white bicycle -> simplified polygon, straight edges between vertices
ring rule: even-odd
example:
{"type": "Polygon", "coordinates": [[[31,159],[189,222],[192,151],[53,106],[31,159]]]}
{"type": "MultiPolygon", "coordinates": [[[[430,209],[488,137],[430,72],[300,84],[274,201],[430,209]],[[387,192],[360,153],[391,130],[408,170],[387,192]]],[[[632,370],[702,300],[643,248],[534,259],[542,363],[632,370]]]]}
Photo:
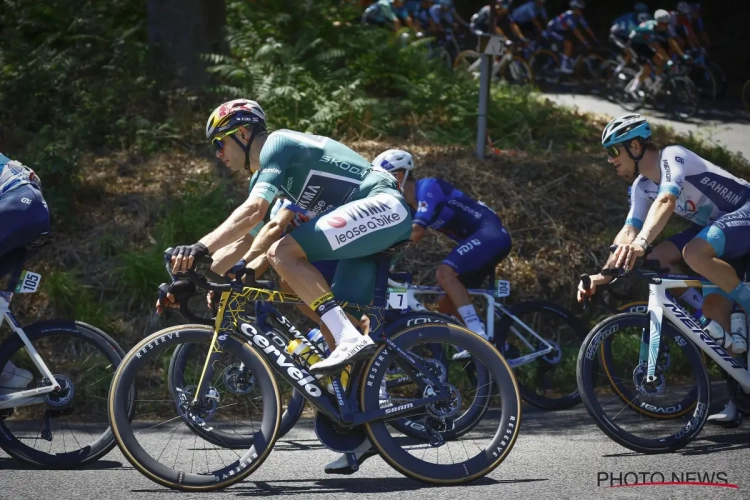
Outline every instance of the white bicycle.
{"type": "MultiPolygon", "coordinates": [[[[668,289],[717,287],[698,278],[680,275],[660,275],[655,270],[635,269],[629,273],[649,284],[648,313],[620,313],[601,322],[592,329],[581,347],[577,367],[578,386],[585,406],[601,430],[619,444],[634,451],[644,453],[659,453],[675,451],[685,446],[698,435],[706,422],[711,401],[709,378],[701,350],[729,374],[728,385],[732,398],[743,413],[750,411],[750,376],[745,355],[737,359],[715,341],[670,295],[668,289]]],[[[626,275],[619,269],[609,269],[604,274],[618,277],[626,275]]]]}
{"type": "MultiPolygon", "coordinates": [[[[468,289],[470,295],[484,298],[486,305],[486,326],[489,339],[503,355],[514,370],[522,398],[533,405],[546,410],[559,410],[571,408],[580,402],[575,376],[575,365],[577,353],[585,334],[584,326],[573,313],[551,302],[541,301],[526,301],[506,307],[502,302],[510,293],[510,282],[495,280],[493,275],[490,282],[496,283],[495,289],[468,289]]],[[[389,281],[388,308],[406,311],[424,311],[428,309],[416,298],[421,295],[446,295],[441,287],[412,285],[409,272],[391,275],[389,281]]]]}
{"type": "Polygon", "coordinates": [[[107,395],[115,371],[125,353],[108,335],[94,327],[78,321],[57,319],[38,322],[22,327],[9,309],[14,293],[35,293],[41,282],[41,275],[22,270],[30,251],[47,243],[49,239],[44,236],[25,247],[18,248],[3,257],[3,269],[12,271],[7,289],[0,291],[0,327],[7,320],[12,332],[0,345],[0,447],[11,456],[30,465],[47,468],[73,468],[82,466],[101,458],[116,445],[107,417],[107,395]]]}
{"type": "MultiPolygon", "coordinates": [[[[522,85],[533,85],[534,80],[531,68],[524,58],[514,53],[512,40],[505,40],[505,49],[502,55],[498,57],[493,57],[493,62],[491,72],[493,81],[503,80],[511,84],[522,85]]],[[[477,79],[480,72],[481,54],[474,50],[463,50],[456,57],[453,64],[454,70],[459,70],[469,72],[477,79]]]]}

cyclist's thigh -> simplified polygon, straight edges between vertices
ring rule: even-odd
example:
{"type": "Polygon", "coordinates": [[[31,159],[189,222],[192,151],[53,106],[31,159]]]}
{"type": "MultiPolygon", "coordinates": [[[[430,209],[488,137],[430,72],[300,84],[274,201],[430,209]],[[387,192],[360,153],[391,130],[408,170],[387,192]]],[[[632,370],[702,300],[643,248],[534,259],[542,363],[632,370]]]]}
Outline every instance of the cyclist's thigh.
{"type": "Polygon", "coordinates": [[[359,258],[347,259],[339,261],[335,273],[331,289],[333,294],[337,300],[358,304],[370,304],[373,299],[373,295],[377,277],[377,263],[375,259],[371,257],[361,257],[359,258]]]}
{"type": "Polygon", "coordinates": [[[678,262],[682,260],[682,252],[685,246],[702,231],[704,227],[694,223],[691,227],[672,236],[663,241],[654,248],[651,256],[659,260],[662,264],[678,262]]]}
{"type": "Polygon", "coordinates": [[[339,262],[334,260],[325,260],[321,261],[317,261],[312,264],[323,276],[326,282],[330,285],[332,285],[337,268],[339,262]]]}
{"type": "Polygon", "coordinates": [[[33,240],[40,234],[50,230],[49,214],[46,203],[40,191],[28,185],[13,190],[3,195],[0,199],[0,257],[15,248],[25,245],[33,240]]]}
{"type": "Polygon", "coordinates": [[[369,256],[386,249],[396,243],[408,239],[411,234],[412,217],[405,202],[397,190],[382,190],[376,194],[343,205],[324,215],[311,220],[301,225],[289,235],[300,245],[310,262],[316,262],[322,260],[341,260],[369,256]]]}
{"type": "MultiPolygon", "coordinates": [[[[750,201],[736,211],[726,214],[704,228],[696,237],[707,242],[712,246],[718,257],[731,265],[740,279],[744,279],[748,255],[750,257],[750,201]]],[[[716,293],[724,293],[720,291],[707,290],[705,294],[716,293]]]]}
{"type": "Polygon", "coordinates": [[[448,255],[442,262],[450,267],[460,276],[466,278],[473,278],[472,282],[478,278],[479,273],[484,272],[480,282],[486,277],[487,269],[499,262],[511,251],[511,237],[499,221],[483,225],[478,231],[461,241],[448,255]],[[475,272],[477,276],[472,276],[475,272]]]}

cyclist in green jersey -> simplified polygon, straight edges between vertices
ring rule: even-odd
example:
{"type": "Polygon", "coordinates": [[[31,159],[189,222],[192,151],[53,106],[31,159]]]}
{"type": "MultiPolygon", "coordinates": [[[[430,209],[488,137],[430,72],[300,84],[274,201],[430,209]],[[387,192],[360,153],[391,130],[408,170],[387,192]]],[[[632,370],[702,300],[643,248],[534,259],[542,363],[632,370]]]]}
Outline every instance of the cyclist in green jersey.
{"type": "Polygon", "coordinates": [[[214,110],[207,122],[206,136],[216,146],[216,155],[231,169],[257,172],[249,198],[219,227],[196,243],[177,247],[173,255],[173,272],[177,274],[191,268],[195,258],[206,256],[239,239],[262,220],[276,196],[283,196],[297,205],[319,214],[273,244],[268,251],[269,261],[279,275],[318,315],[330,331],[335,348],[329,357],[311,366],[310,373],[326,375],[338,372],[356,360],[370,356],[376,348],[370,337],[361,335],[334,299],[334,295],[321,274],[310,262],[325,260],[340,260],[336,273],[337,299],[360,303],[372,302],[377,268],[373,255],[399,242],[408,240],[411,234],[411,214],[393,176],[384,170],[370,165],[368,161],[349,148],[329,138],[285,130],[267,133],[264,111],[256,101],[237,99],[223,104],[214,110]]]}

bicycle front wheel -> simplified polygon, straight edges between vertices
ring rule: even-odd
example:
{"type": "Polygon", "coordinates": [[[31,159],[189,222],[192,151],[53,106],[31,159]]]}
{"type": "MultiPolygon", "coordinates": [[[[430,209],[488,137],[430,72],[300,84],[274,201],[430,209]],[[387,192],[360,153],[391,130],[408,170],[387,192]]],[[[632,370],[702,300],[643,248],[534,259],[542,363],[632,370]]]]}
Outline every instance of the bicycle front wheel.
{"type": "Polygon", "coordinates": [[[683,447],[698,435],[707,418],[710,399],[710,386],[706,369],[698,349],[670,323],[665,321],[662,325],[661,337],[654,382],[645,381],[650,330],[649,316],[636,313],[623,313],[604,320],[592,329],[580,349],[577,366],[577,380],[583,402],[598,427],[614,441],[627,448],[640,453],[661,453],[674,451],[683,447]]]}
{"type": "Polygon", "coordinates": [[[119,447],[130,463],[139,471],[153,481],[173,489],[189,491],[205,491],[223,488],[242,480],[257,469],[269,455],[277,437],[280,419],[280,397],[277,384],[266,361],[241,339],[229,337],[208,373],[195,363],[187,363],[178,380],[169,382],[167,368],[175,350],[186,344],[196,344],[191,349],[209,352],[214,333],[201,325],[182,325],[161,330],[144,339],[128,353],[115,374],[109,398],[109,412],[112,428],[119,447]],[[132,421],[125,417],[127,387],[136,384],[140,392],[135,402],[136,414],[132,421]],[[252,446],[240,452],[226,437],[252,442],[252,446]],[[198,386],[204,376],[208,384],[204,393],[198,394],[198,386]]]}
{"type": "Polygon", "coordinates": [[[693,117],[697,113],[698,107],[698,91],[695,85],[689,78],[680,76],[681,77],[674,77],[665,82],[665,87],[660,95],[666,98],[668,108],[675,119],[682,120],[687,120],[693,117]]]}
{"type": "MultiPolygon", "coordinates": [[[[28,464],[45,468],[76,468],[94,462],[108,453],[116,445],[107,417],[107,393],[116,369],[124,355],[124,351],[107,334],[85,323],[62,320],[51,320],[35,323],[24,328],[24,332],[60,386],[60,390],[27,400],[11,410],[0,410],[0,447],[13,457],[28,464]]],[[[50,381],[36,368],[20,337],[14,335],[0,345],[0,367],[6,367],[8,361],[32,374],[26,389],[50,385],[50,381]]],[[[123,419],[132,418],[133,386],[128,386],[124,392],[123,419]]]]}
{"type": "Polygon", "coordinates": [[[534,81],[532,71],[528,63],[521,56],[515,56],[505,64],[502,73],[502,78],[507,82],[514,85],[533,85],[534,81]]]}
{"type": "MultiPolygon", "coordinates": [[[[384,421],[376,421],[365,425],[370,440],[383,459],[400,472],[408,477],[432,484],[463,484],[484,476],[496,468],[507,456],[512,449],[520,428],[521,402],[515,378],[508,364],[489,343],[470,331],[455,325],[434,323],[409,328],[394,335],[391,340],[408,353],[417,353],[422,346],[442,345],[445,352],[458,348],[469,351],[477,371],[485,374],[482,385],[494,389],[479,397],[475,397],[476,387],[458,367],[445,375],[445,381],[450,391],[445,400],[425,407],[420,420],[430,440],[410,439],[384,421]],[[445,434],[451,430],[454,416],[459,417],[470,405],[479,405],[487,410],[478,425],[454,441],[446,439],[445,434]]],[[[401,359],[396,351],[383,344],[373,356],[365,368],[360,391],[360,406],[363,413],[380,409],[379,385],[391,367],[396,366],[401,359]]],[[[419,381],[414,381],[409,387],[403,387],[397,392],[389,390],[389,396],[394,407],[403,407],[430,394],[431,385],[421,389],[419,381]]]]}

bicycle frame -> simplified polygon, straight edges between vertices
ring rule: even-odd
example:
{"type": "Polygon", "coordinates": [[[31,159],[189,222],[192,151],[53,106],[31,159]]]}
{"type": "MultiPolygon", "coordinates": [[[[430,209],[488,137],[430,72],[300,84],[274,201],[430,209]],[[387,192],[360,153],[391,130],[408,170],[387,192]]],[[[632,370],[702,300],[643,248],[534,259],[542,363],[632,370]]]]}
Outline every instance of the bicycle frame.
{"type": "Polygon", "coordinates": [[[648,309],[650,328],[647,371],[646,382],[653,382],[657,380],[655,372],[661,337],[661,330],[664,316],[682,333],[711,358],[734,379],[738,382],[745,391],[750,393],[750,373],[742,364],[711,338],[693,319],[690,314],[685,311],[676,303],[672,301],[666,292],[668,289],[693,287],[698,288],[719,288],[714,285],[686,277],[678,277],[674,275],[668,275],[663,278],[651,278],[649,285],[649,298],[648,309]]]}
{"type": "Polygon", "coordinates": [[[422,390],[426,390],[429,384],[445,396],[429,396],[408,404],[366,412],[359,412],[357,398],[363,360],[353,364],[351,379],[345,392],[342,388],[338,374],[331,377],[335,394],[331,396],[308,370],[285,351],[287,345],[286,340],[274,332],[272,328],[260,329],[253,324],[253,318],[246,313],[246,306],[251,302],[278,302],[288,304],[303,304],[297,295],[255,288],[244,288],[241,292],[231,291],[222,292],[219,312],[216,317],[214,334],[193,401],[197,402],[199,397],[207,392],[214,369],[214,364],[219,358],[229,337],[234,334],[238,334],[256,348],[256,352],[268,361],[276,373],[299,391],[309,402],[330,419],[344,426],[355,426],[379,420],[400,418],[418,412],[423,407],[446,399],[451,394],[436,376],[420,365],[419,361],[383,335],[383,309],[375,306],[361,306],[353,304],[341,304],[345,307],[357,309],[376,317],[371,323],[376,325],[370,336],[376,344],[386,343],[391,350],[399,354],[396,363],[413,378],[422,390]]]}
{"type": "Polygon", "coordinates": [[[5,395],[0,395],[0,409],[7,409],[30,404],[36,404],[43,403],[43,398],[38,397],[40,396],[60,389],[59,384],[29,340],[19,323],[10,311],[10,304],[14,293],[8,292],[0,292],[0,328],[6,319],[12,331],[16,333],[21,338],[30,357],[33,362],[38,369],[47,379],[51,381],[51,385],[38,388],[21,391],[5,395]]]}
{"type": "MultiPolygon", "coordinates": [[[[500,284],[506,284],[504,288],[508,290],[504,295],[500,295],[497,291],[481,289],[466,289],[470,296],[483,296],[487,303],[487,334],[490,339],[494,339],[494,319],[505,315],[541,342],[545,348],[537,350],[516,328],[511,329],[516,337],[521,340],[533,353],[518,358],[506,359],[511,368],[528,363],[553,351],[554,347],[518,318],[507,308],[494,299],[509,295],[509,283],[501,281],[500,284]]],[[[402,283],[389,279],[389,295],[397,289],[404,290],[406,297],[406,306],[418,310],[428,310],[416,299],[415,295],[446,295],[445,291],[440,287],[414,285],[407,283],[402,283]]],[[[392,303],[389,298],[388,304],[392,303]]]]}

